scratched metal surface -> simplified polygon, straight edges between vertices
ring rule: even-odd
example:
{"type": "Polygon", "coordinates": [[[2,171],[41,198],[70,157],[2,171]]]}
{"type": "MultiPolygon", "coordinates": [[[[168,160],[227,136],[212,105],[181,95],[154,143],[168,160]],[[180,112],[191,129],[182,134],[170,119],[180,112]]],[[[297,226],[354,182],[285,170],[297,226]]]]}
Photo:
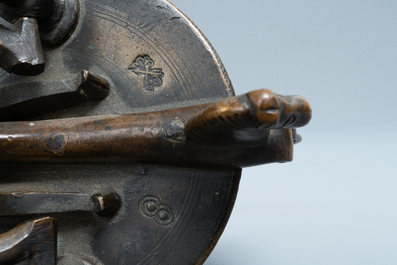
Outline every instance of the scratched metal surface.
{"type": "MultiPolygon", "coordinates": [[[[177,168],[152,165],[72,164],[67,166],[39,164],[0,165],[0,192],[84,192],[93,193],[103,190],[117,191],[122,199],[122,207],[117,215],[112,218],[102,218],[88,214],[81,216],[75,214],[67,215],[61,213],[53,215],[58,219],[58,254],[61,258],[58,264],[73,265],[86,259],[93,264],[201,264],[211,252],[223,230],[231,213],[240,177],[240,170],[228,170],[177,168]],[[147,197],[156,198],[161,205],[172,208],[172,222],[162,225],[142,211],[140,202],[147,197]]],[[[112,1],[108,0],[92,1],[81,1],[80,17],[76,30],[68,41],[58,48],[44,50],[47,64],[45,72],[37,77],[20,77],[0,71],[0,96],[3,87],[15,84],[38,82],[44,83],[56,79],[64,79],[74,75],[84,69],[107,79],[110,83],[111,94],[103,101],[89,102],[29,119],[50,119],[96,115],[132,113],[167,109],[215,101],[235,94],[230,81],[215,51],[192,22],[166,0],[147,1],[141,0],[112,1]]],[[[39,216],[0,218],[0,232],[5,232],[24,220],[39,216]]]]}
{"type": "Polygon", "coordinates": [[[142,112],[185,106],[214,101],[234,94],[233,88],[220,60],[215,51],[191,21],[169,2],[164,0],[152,1],[105,1],[93,1],[87,0],[81,2],[79,23],[71,38],[61,46],[55,49],[49,49],[45,50],[46,62],[46,69],[44,73],[36,77],[24,77],[12,75],[0,70],[0,88],[15,83],[47,82],[54,79],[63,79],[78,73],[83,69],[104,77],[111,83],[111,93],[106,99],[100,102],[82,104],[66,111],[62,110],[38,118],[42,119],[46,118],[142,112]],[[139,68],[131,66],[146,56],[151,62],[147,73],[139,72],[139,68]],[[156,70],[163,73],[161,80],[155,88],[150,90],[151,77],[155,76],[156,70]]]}
{"type": "MultiPolygon", "coordinates": [[[[76,265],[61,257],[73,255],[79,258],[85,258],[93,264],[194,264],[203,262],[218,239],[226,223],[234,202],[240,176],[240,170],[233,171],[167,167],[150,165],[106,164],[83,164],[71,166],[42,164],[42,165],[0,166],[2,181],[0,185],[0,192],[28,191],[61,193],[66,192],[77,192],[90,194],[116,192],[121,198],[122,206],[114,217],[100,217],[91,212],[53,213],[49,215],[57,219],[58,229],[58,257],[64,261],[59,264],[76,265]],[[166,220],[148,214],[144,204],[145,200],[153,200],[169,214],[166,220]]],[[[30,216],[0,219],[0,233],[5,232],[22,222],[41,215],[36,214],[30,216]]]]}

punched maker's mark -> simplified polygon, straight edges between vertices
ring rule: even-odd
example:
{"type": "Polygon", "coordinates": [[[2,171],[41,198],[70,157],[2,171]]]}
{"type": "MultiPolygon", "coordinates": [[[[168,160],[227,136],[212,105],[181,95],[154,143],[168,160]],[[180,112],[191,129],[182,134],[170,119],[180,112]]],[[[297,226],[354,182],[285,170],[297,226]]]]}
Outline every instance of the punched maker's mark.
{"type": "Polygon", "coordinates": [[[175,220],[175,215],[171,207],[161,202],[160,201],[157,197],[151,196],[150,195],[143,198],[140,202],[140,207],[142,212],[144,216],[154,219],[157,224],[161,226],[167,226],[172,224],[175,220]]]}
{"type": "Polygon", "coordinates": [[[148,91],[154,91],[155,87],[158,87],[162,85],[162,78],[164,77],[164,73],[163,73],[161,68],[153,68],[155,63],[149,56],[139,56],[131,63],[133,64],[129,65],[128,70],[130,70],[138,76],[143,76],[143,85],[145,90],[148,91]]]}

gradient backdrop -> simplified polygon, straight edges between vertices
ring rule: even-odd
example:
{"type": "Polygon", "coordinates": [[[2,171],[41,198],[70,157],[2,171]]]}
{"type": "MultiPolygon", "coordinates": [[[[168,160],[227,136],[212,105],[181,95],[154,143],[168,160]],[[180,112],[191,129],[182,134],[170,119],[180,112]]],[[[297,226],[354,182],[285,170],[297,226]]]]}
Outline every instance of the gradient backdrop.
{"type": "Polygon", "coordinates": [[[332,1],[314,0],[170,0],[178,7],[203,31],[217,51],[225,65],[237,94],[261,88],[269,88],[280,94],[298,94],[306,97],[312,105],[313,119],[307,127],[297,130],[303,137],[303,142],[296,146],[294,162],[286,164],[277,164],[245,169],[236,205],[228,225],[220,241],[205,265],[290,265],[397,264],[397,164],[395,151],[397,147],[397,113],[395,109],[397,94],[397,0],[336,0],[332,1]]]}

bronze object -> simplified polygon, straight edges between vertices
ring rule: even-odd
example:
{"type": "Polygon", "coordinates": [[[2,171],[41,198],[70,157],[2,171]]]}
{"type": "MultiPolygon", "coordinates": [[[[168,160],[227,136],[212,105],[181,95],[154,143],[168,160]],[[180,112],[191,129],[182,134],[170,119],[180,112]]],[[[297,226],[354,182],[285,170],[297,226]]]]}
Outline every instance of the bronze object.
{"type": "Polygon", "coordinates": [[[79,0],[20,0],[16,1],[0,0],[0,16],[3,21],[0,20],[0,67],[8,72],[19,75],[34,76],[42,73],[45,68],[45,64],[42,46],[47,47],[55,47],[60,45],[66,41],[72,34],[78,22],[79,0]]]}
{"type": "Polygon", "coordinates": [[[31,260],[31,264],[56,264],[56,255],[57,247],[56,242],[57,240],[56,227],[53,219],[48,217],[47,218],[43,218],[25,222],[4,234],[0,235],[0,264],[4,265],[9,264],[16,264],[27,259],[31,260]]]}
{"type": "Polygon", "coordinates": [[[282,97],[267,90],[257,90],[241,96],[228,98],[219,102],[157,112],[111,116],[102,116],[41,121],[4,123],[0,124],[0,162],[98,162],[157,163],[170,165],[193,166],[245,167],[273,162],[284,162],[292,160],[292,146],[293,142],[291,130],[275,130],[286,128],[294,128],[307,124],[311,116],[310,107],[303,97],[282,97]]]}
{"type": "MultiPolygon", "coordinates": [[[[201,33],[179,10],[165,0],[149,1],[60,1],[20,0],[21,6],[4,0],[0,4],[0,16],[11,24],[30,23],[29,40],[20,45],[14,41],[2,42],[0,65],[5,71],[0,70],[0,235],[0,264],[12,264],[29,259],[36,264],[52,264],[48,261],[33,261],[36,251],[26,257],[18,247],[19,241],[10,237],[15,234],[25,233],[30,238],[27,227],[44,219],[57,222],[57,230],[53,225],[52,247],[57,246],[53,264],[69,265],[74,264],[203,264],[218,240],[229,218],[236,196],[242,167],[293,160],[293,144],[301,140],[295,128],[306,125],[311,119],[311,108],[304,98],[297,96],[282,96],[265,89],[235,96],[229,78],[216,53],[201,33]],[[13,241],[12,256],[1,247],[13,241]]],[[[17,30],[0,26],[1,38],[12,39],[22,36],[17,30]]],[[[38,244],[30,240],[27,254],[38,244]]]]}

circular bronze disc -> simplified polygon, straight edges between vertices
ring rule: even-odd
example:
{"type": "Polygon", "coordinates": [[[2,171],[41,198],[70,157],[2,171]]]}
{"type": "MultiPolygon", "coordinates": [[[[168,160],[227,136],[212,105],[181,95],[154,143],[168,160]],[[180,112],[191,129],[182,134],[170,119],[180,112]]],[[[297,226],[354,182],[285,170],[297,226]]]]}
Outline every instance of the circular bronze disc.
{"type": "MultiPolygon", "coordinates": [[[[50,192],[83,192],[92,194],[113,191],[120,196],[122,204],[118,213],[110,219],[98,216],[60,213],[54,216],[58,222],[58,248],[59,264],[70,265],[78,263],[111,265],[118,264],[202,264],[211,252],[223,230],[230,215],[236,195],[241,171],[237,170],[198,168],[182,168],[151,165],[109,164],[29,165],[0,165],[1,177],[0,190],[10,192],[23,191],[50,192]]],[[[0,91],[4,84],[40,82],[63,79],[78,74],[83,69],[107,79],[110,83],[110,95],[102,101],[88,102],[42,115],[33,119],[51,119],[84,116],[146,112],[180,107],[216,101],[234,94],[230,81],[215,51],[202,34],[189,19],[169,2],[164,0],[80,0],[79,22],[75,31],[69,40],[60,47],[45,51],[46,71],[37,77],[20,77],[0,71],[0,91]]],[[[0,224],[9,229],[22,219],[6,220],[0,218],[0,224]]]]}

